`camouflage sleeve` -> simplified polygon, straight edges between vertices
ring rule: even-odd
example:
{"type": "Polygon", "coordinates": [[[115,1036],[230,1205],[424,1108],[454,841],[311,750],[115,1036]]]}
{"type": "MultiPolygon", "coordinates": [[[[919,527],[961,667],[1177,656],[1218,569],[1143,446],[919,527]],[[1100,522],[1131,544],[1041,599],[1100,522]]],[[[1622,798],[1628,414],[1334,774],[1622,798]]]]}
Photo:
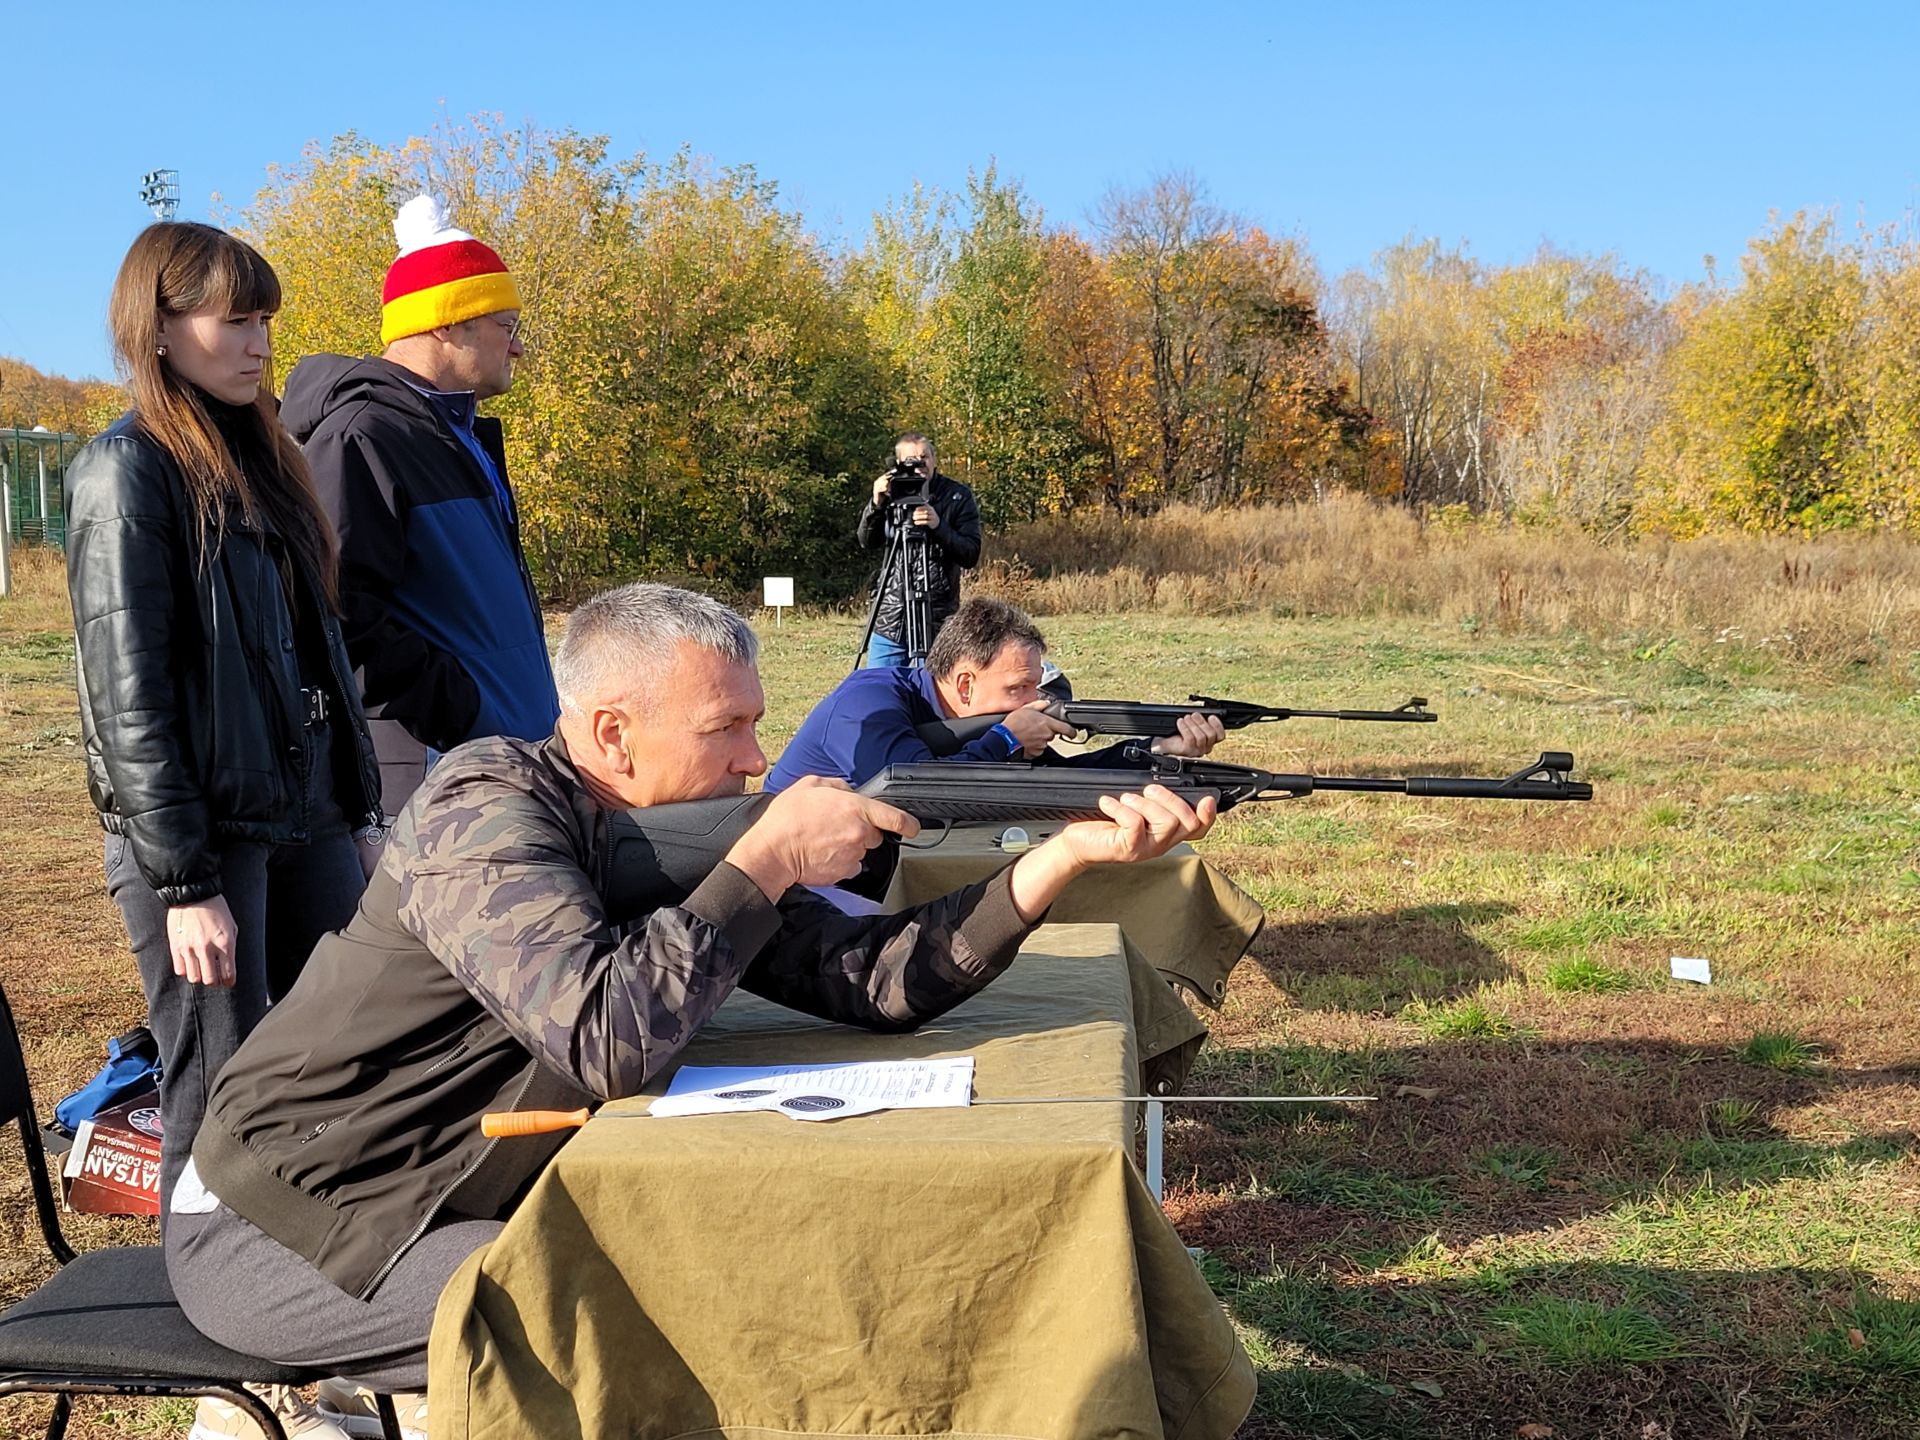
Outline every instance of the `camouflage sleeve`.
{"type": "Polygon", "coordinates": [[[781,928],[748,970],[740,985],[756,994],[826,1020],[880,1030],[910,1030],[958,1005],[1007,968],[1032,926],[1020,919],[1011,897],[1008,867],[989,879],[893,915],[850,917],[807,890],[795,889],[779,905],[781,928]]]}
{"type": "Polygon", "coordinates": [[[507,776],[499,766],[464,765],[457,753],[437,770],[403,817],[385,862],[399,869],[399,919],[532,1054],[594,1095],[609,1099],[633,1093],[674,1057],[738,983],[742,973],[780,926],[780,915],[746,876],[724,864],[680,906],[660,909],[632,927],[614,926],[582,865],[564,797],[541,794],[542,777],[507,776]]]}

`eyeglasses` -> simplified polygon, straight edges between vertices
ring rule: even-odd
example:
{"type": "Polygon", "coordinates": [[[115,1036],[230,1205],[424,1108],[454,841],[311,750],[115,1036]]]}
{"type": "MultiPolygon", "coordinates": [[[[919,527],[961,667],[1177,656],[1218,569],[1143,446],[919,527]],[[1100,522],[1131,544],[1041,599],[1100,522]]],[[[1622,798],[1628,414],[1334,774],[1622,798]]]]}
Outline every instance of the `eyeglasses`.
{"type": "Polygon", "coordinates": [[[497,325],[506,330],[509,345],[520,339],[521,331],[525,318],[523,311],[510,321],[504,320],[497,316],[491,317],[497,325]]]}

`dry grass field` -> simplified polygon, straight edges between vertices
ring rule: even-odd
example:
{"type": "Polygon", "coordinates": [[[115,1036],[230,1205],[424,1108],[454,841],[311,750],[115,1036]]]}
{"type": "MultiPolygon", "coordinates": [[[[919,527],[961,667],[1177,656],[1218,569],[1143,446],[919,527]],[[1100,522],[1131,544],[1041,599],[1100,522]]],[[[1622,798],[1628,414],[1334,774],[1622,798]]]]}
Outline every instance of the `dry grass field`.
{"type": "MultiPolygon", "coordinates": [[[[1253,1094],[1349,1087],[1385,1097],[1372,1107],[1298,1113],[1185,1111],[1169,1128],[1169,1210],[1235,1318],[1262,1377],[1249,1437],[1883,1440],[1920,1434],[1920,756],[1920,558],[1898,547],[1722,544],[1611,550],[1542,533],[1414,530],[1395,515],[1338,508],[1252,517],[1171,516],[1160,533],[1023,531],[989,578],[1037,609],[1080,695],[1180,699],[1192,689],[1294,706],[1389,706],[1421,693],[1442,717],[1431,727],[1290,722],[1236,733],[1218,756],[1288,771],[1503,774],[1548,747],[1573,749],[1599,794],[1589,806],[1325,796],[1234,811],[1203,848],[1268,910],[1267,929],[1235,976],[1193,1087],[1253,1094]],[[1668,979],[1674,955],[1709,958],[1710,987],[1668,979]]],[[[0,955],[43,1109],[97,1065],[103,1040],[141,1014],[139,990],[100,877],[98,840],[81,781],[65,606],[54,564],[28,556],[20,597],[0,603],[0,846],[8,905],[0,955]]],[[[842,616],[800,615],[766,634],[770,753],[847,664],[859,627],[842,616]]],[[[0,1165],[0,1301],[45,1273],[18,1164],[0,1165]]],[[[93,1407],[76,1434],[173,1433],[184,1407],[93,1407]]],[[[140,1222],[74,1222],[81,1245],[146,1236],[140,1222]]],[[[0,1408],[0,1433],[34,1433],[45,1408],[26,1400],[0,1408]]]]}

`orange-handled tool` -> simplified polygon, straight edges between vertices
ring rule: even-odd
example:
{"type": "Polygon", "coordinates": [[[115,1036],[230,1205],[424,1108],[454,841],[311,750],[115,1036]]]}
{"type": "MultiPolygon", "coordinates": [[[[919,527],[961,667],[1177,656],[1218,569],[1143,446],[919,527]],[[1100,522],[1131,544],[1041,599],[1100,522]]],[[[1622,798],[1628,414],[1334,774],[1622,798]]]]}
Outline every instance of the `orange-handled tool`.
{"type": "Polygon", "coordinates": [[[523,1112],[490,1112],[481,1117],[482,1133],[489,1137],[518,1137],[549,1133],[565,1129],[583,1127],[591,1116],[587,1107],[572,1111],[546,1110],[531,1110],[523,1112]]]}

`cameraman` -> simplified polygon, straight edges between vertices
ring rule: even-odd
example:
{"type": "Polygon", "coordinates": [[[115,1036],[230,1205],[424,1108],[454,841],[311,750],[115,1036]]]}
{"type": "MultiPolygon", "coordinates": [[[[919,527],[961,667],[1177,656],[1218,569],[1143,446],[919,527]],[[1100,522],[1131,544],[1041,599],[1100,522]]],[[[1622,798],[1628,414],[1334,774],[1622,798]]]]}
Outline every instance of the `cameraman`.
{"type": "MultiPolygon", "coordinates": [[[[981,521],[971,488],[937,471],[934,446],[926,436],[909,432],[895,444],[896,469],[912,469],[919,484],[923,500],[913,508],[907,522],[923,530],[927,548],[928,646],[941,623],[959,606],[960,571],[977,565],[981,548],[981,521]]],[[[872,638],[867,651],[868,668],[905,667],[911,662],[905,646],[906,597],[902,574],[884,569],[877,582],[879,591],[872,638]]],[[[905,496],[913,493],[905,477],[890,472],[875,479],[871,501],[858,518],[857,537],[863,549],[881,548],[888,539],[888,518],[897,484],[905,496]]]]}

